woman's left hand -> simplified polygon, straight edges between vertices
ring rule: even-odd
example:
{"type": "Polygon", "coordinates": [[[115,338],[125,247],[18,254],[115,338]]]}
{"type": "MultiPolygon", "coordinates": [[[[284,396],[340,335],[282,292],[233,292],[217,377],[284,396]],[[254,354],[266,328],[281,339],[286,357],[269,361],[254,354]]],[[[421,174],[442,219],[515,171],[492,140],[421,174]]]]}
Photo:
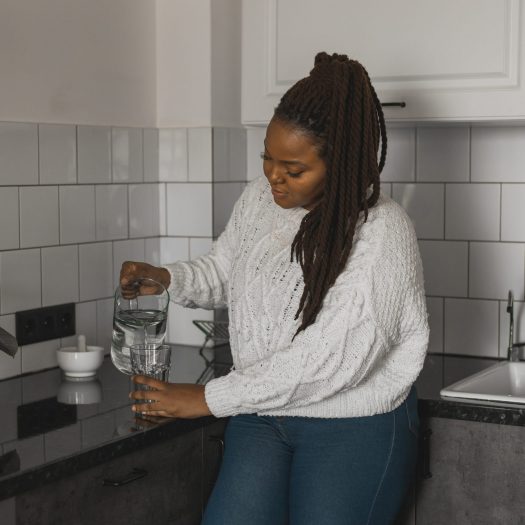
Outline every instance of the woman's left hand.
{"type": "Polygon", "coordinates": [[[146,400],[150,402],[146,403],[140,403],[132,405],[132,410],[150,416],[157,416],[189,419],[212,415],[205,401],[204,389],[204,385],[168,383],[156,380],[146,376],[138,375],[132,377],[133,382],[151,387],[155,390],[141,390],[130,392],[130,398],[136,400],[146,400]]]}

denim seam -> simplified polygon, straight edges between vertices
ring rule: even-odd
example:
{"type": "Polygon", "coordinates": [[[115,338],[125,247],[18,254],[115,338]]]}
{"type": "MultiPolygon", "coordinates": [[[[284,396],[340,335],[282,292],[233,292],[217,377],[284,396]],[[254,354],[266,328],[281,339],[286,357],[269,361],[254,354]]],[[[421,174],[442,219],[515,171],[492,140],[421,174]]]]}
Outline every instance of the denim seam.
{"type": "Polygon", "coordinates": [[[409,402],[405,401],[405,406],[406,414],[408,422],[408,428],[411,433],[417,438],[418,434],[416,430],[415,431],[414,423],[410,415],[408,407],[408,403],[409,402]]]}
{"type": "Polygon", "coordinates": [[[369,513],[367,520],[366,525],[370,525],[370,520],[373,512],[378,495],[382,487],[391,459],[395,441],[396,433],[396,415],[393,411],[394,425],[394,430],[392,436],[389,454],[386,463],[382,476],[375,494],[369,513]]]}

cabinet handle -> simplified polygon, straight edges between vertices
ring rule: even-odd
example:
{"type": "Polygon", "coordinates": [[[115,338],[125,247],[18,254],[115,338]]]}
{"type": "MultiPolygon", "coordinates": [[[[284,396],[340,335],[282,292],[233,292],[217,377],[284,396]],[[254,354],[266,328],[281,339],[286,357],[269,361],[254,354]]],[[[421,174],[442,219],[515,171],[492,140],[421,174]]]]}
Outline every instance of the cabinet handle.
{"type": "Polygon", "coordinates": [[[221,460],[222,460],[224,453],[224,441],[222,437],[210,435],[208,439],[209,439],[209,441],[217,442],[219,445],[220,452],[220,456],[221,460]]]}
{"type": "Polygon", "coordinates": [[[432,431],[430,428],[426,428],[422,434],[421,439],[422,456],[421,457],[421,477],[424,479],[429,479],[433,476],[430,470],[430,436],[432,435],[432,431]]]}
{"type": "Polygon", "coordinates": [[[385,102],[387,103],[382,103],[380,104],[384,107],[399,107],[403,108],[406,107],[406,103],[404,102],[385,102]]]}
{"type": "Polygon", "coordinates": [[[111,479],[107,478],[103,479],[103,486],[111,486],[118,487],[129,483],[142,478],[146,476],[149,473],[144,469],[134,468],[131,472],[121,478],[117,479],[111,479]]]}

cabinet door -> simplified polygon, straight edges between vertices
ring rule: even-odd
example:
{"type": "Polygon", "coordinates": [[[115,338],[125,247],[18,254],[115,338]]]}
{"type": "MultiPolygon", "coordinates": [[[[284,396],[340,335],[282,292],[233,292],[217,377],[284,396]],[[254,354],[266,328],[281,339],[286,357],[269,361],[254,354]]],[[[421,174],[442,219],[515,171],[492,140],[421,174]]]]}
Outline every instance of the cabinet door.
{"type": "Polygon", "coordinates": [[[418,0],[401,0],[394,2],[369,0],[243,0],[243,85],[242,116],[244,124],[260,124],[268,122],[280,97],[294,82],[308,74],[317,51],[340,52],[360,61],[367,69],[382,102],[405,102],[407,107],[385,108],[385,116],[391,121],[418,120],[479,120],[525,118],[525,89],[523,85],[525,70],[525,9],[520,9],[520,0],[441,0],[437,2],[422,2],[418,0]]]}
{"type": "Polygon", "coordinates": [[[202,428],[187,434],[175,437],[58,481],[16,496],[16,525],[134,525],[174,523],[185,525],[195,525],[200,524],[202,513],[202,428]],[[105,486],[104,480],[124,482],[121,486],[105,486]],[[143,477],[133,469],[144,469],[148,474],[143,477]],[[138,479],[124,483],[135,475],[138,479]]]}
{"type": "Polygon", "coordinates": [[[416,514],[416,525],[470,524],[483,525],[506,524],[525,524],[525,478],[522,473],[525,456],[525,427],[492,424],[436,418],[431,418],[428,424],[431,429],[429,466],[432,477],[419,482],[417,487],[416,514]]]}

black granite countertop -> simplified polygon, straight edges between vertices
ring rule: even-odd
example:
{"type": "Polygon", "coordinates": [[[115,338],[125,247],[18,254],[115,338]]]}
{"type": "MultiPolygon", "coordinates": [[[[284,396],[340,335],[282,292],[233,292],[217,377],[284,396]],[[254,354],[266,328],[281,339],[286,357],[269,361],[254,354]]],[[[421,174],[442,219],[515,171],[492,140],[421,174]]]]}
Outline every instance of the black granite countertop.
{"type": "MultiPolygon", "coordinates": [[[[67,379],[59,367],[0,381],[0,412],[2,416],[0,423],[0,500],[13,496],[19,492],[102,463],[166,438],[177,436],[216,421],[213,417],[185,420],[158,418],[155,422],[136,418],[130,407],[129,393],[133,387],[130,377],[118,372],[108,355],[95,377],[82,380],[67,379]]],[[[211,378],[227,373],[232,363],[228,347],[206,349],[200,355],[199,347],[172,345],[173,351],[169,381],[190,383],[205,382],[211,378]]]]}
{"type": "MultiPolygon", "coordinates": [[[[0,381],[0,409],[3,417],[0,426],[0,500],[36,486],[77,472],[164,439],[177,436],[216,421],[213,417],[190,420],[161,420],[153,422],[135,418],[130,408],[131,402],[128,395],[132,385],[129,377],[119,372],[107,357],[95,378],[85,381],[73,381],[66,379],[61,370],[57,368],[0,381]]],[[[512,425],[525,426],[525,405],[503,405],[441,398],[439,394],[441,388],[495,363],[494,359],[455,356],[429,355],[417,383],[420,413],[422,417],[440,417],[512,425]]],[[[172,369],[170,375],[170,382],[205,382],[211,378],[228,372],[231,362],[227,347],[214,350],[206,349],[201,356],[198,347],[173,345],[172,369]]]]}
{"type": "Polygon", "coordinates": [[[525,405],[513,403],[506,403],[456,398],[447,398],[440,396],[440,390],[462,379],[504,360],[501,359],[439,354],[430,354],[426,358],[424,368],[416,383],[419,401],[419,412],[421,417],[437,417],[506,425],[525,426],[525,405]]]}

